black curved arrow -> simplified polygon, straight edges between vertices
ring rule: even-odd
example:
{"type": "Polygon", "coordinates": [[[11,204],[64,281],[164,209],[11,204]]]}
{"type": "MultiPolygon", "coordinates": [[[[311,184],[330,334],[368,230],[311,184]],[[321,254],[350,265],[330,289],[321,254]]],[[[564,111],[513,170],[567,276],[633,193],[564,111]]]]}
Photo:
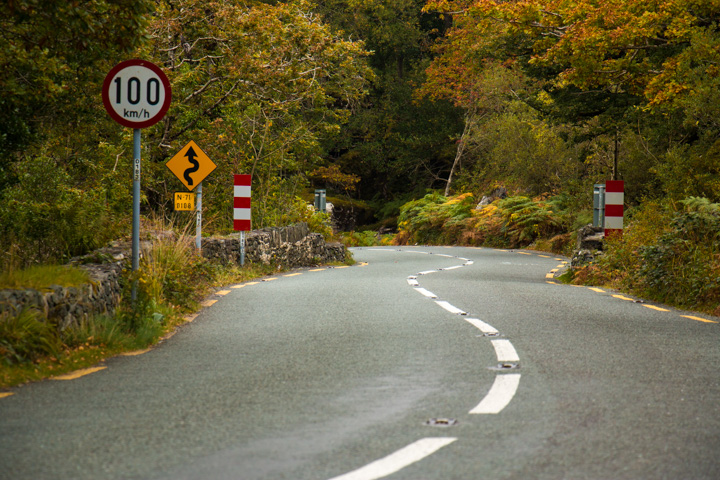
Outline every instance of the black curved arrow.
{"type": "Polygon", "coordinates": [[[188,150],[185,155],[188,160],[193,166],[186,169],[183,175],[185,180],[187,181],[188,185],[193,186],[193,181],[190,174],[195,172],[199,170],[199,162],[194,158],[198,155],[191,146],[188,150]]]}

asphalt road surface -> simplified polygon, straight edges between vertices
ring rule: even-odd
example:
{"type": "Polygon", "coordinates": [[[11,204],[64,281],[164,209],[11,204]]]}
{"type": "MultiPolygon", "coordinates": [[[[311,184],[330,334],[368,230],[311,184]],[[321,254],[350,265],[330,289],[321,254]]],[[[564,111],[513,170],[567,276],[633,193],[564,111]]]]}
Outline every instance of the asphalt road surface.
{"type": "Polygon", "coordinates": [[[407,247],[354,249],[358,266],[301,270],[220,290],[193,321],[149,352],[106,360],[95,372],[67,380],[50,380],[19,387],[0,400],[0,479],[182,479],[275,480],[622,479],[719,479],[720,467],[720,319],[643,302],[610,291],[562,285],[552,278],[563,268],[563,259],[536,252],[462,248],[407,247]]]}

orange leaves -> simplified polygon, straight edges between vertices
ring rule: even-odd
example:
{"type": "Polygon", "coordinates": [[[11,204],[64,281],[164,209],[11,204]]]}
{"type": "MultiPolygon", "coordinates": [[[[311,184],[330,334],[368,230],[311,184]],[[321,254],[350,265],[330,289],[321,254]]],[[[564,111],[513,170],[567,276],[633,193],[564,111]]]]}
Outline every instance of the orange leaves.
{"type": "Polygon", "coordinates": [[[720,15],[720,3],[716,0],[572,0],[529,0],[509,2],[476,1],[471,5],[443,0],[432,0],[425,9],[456,10],[455,31],[448,37],[442,59],[435,62],[430,72],[458,73],[457,63],[472,67],[479,65],[478,59],[469,58],[467,52],[482,52],[476,48],[495,38],[496,44],[505,45],[506,51],[482,53],[513,58],[512,45],[528,45],[532,53],[531,64],[556,71],[555,84],[570,83],[582,89],[599,89],[620,90],[647,96],[651,102],[659,103],[686,90],[676,77],[677,71],[687,65],[686,50],[697,50],[693,55],[706,55],[706,69],[717,61],[717,49],[700,47],[702,38],[707,46],[718,40],[717,28],[707,21],[720,15]],[[708,43],[708,33],[714,40],[708,43]]]}

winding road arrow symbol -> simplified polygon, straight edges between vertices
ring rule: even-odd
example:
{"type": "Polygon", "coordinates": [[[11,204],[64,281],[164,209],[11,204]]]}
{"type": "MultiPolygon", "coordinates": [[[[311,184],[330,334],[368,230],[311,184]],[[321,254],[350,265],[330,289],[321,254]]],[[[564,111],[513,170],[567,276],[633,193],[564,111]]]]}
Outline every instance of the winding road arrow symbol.
{"type": "Polygon", "coordinates": [[[191,146],[187,151],[185,156],[188,160],[193,166],[186,169],[183,175],[185,180],[187,181],[188,185],[193,186],[193,181],[190,174],[198,171],[200,166],[199,162],[196,159],[197,154],[191,146]]]}

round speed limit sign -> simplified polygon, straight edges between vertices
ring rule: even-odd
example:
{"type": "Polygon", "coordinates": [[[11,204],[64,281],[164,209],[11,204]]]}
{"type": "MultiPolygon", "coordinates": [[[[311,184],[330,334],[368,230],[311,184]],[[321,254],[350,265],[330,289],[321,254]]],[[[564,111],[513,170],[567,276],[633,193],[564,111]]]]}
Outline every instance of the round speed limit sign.
{"type": "Polygon", "coordinates": [[[163,71],[153,63],[138,59],[133,59],[119,63],[109,72],[104,81],[102,92],[103,102],[107,111],[114,120],[124,126],[136,129],[146,128],[158,122],[165,114],[169,108],[171,99],[171,90],[169,80],[163,71]]]}

